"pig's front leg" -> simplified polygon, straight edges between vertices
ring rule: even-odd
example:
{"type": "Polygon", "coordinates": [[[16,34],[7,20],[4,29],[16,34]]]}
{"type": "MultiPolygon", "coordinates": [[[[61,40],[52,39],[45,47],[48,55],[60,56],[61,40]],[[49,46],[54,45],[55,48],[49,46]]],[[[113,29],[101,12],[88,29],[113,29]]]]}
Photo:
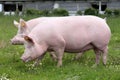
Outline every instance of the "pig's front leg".
{"type": "Polygon", "coordinates": [[[96,61],[94,65],[93,64],[92,68],[98,67],[96,66],[98,65],[100,60],[101,52],[99,49],[95,48],[94,50],[96,57],[96,61]]]}
{"type": "Polygon", "coordinates": [[[59,49],[56,51],[58,59],[57,67],[61,67],[62,65],[62,60],[64,52],[64,49],[59,49]]]}

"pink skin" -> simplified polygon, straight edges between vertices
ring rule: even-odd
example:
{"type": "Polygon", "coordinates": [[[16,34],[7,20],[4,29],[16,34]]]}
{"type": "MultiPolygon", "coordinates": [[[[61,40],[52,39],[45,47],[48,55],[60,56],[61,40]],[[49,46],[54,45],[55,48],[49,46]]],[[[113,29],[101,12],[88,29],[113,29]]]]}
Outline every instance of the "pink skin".
{"type": "Polygon", "coordinates": [[[92,49],[95,51],[96,57],[96,65],[99,64],[100,56],[99,54],[102,52],[103,54],[103,64],[106,64],[107,56],[107,51],[109,40],[110,40],[111,32],[105,20],[98,17],[92,16],[72,16],[70,17],[62,17],[54,18],[51,20],[46,20],[45,22],[41,23],[38,24],[28,35],[24,37],[25,39],[25,44],[24,42],[25,47],[25,51],[21,58],[24,62],[30,61],[43,56],[47,50],[49,51],[53,50],[55,52],[58,59],[58,63],[57,65],[58,67],[62,66],[62,59],[64,52],[71,52],[75,53],[87,51],[87,50],[92,49]]]}

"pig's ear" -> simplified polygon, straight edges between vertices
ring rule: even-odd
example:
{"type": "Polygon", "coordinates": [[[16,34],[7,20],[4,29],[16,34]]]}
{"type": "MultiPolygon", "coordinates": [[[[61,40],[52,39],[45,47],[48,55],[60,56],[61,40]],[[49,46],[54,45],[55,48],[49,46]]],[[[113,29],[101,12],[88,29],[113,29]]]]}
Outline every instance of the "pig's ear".
{"type": "Polygon", "coordinates": [[[20,26],[23,27],[27,27],[27,26],[26,22],[22,19],[20,19],[20,26]]]}
{"type": "Polygon", "coordinates": [[[13,22],[13,23],[18,29],[19,24],[15,19],[13,22]]]}
{"type": "Polygon", "coordinates": [[[33,38],[31,38],[27,36],[25,36],[24,39],[29,43],[35,44],[34,43],[32,39],[33,38]]]}

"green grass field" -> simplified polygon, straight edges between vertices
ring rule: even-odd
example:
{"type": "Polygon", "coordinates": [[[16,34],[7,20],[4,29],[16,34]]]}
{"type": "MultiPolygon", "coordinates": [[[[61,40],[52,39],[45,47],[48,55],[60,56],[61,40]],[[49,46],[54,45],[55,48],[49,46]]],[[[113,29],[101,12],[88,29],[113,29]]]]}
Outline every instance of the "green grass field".
{"type": "MultiPolygon", "coordinates": [[[[84,54],[79,60],[75,61],[71,60],[74,58],[75,54],[71,54],[65,53],[63,60],[63,65],[61,68],[57,68],[56,65],[57,62],[53,61],[49,55],[50,54],[45,55],[44,59],[42,60],[42,64],[34,68],[32,66],[33,62],[26,63],[26,64],[21,61],[20,58],[24,50],[24,47],[21,45],[11,45],[10,43],[10,39],[16,34],[17,30],[17,28],[15,28],[13,24],[13,20],[19,20],[20,17],[12,16],[0,16],[0,80],[120,80],[120,17],[111,17],[107,18],[107,22],[111,29],[112,35],[111,40],[109,45],[109,49],[108,60],[106,67],[102,65],[102,61],[101,61],[99,66],[95,68],[92,68],[92,66],[95,62],[95,55],[92,50],[85,53],[84,54]]],[[[33,18],[35,17],[21,17],[24,18],[26,20],[28,20],[33,18]]]]}

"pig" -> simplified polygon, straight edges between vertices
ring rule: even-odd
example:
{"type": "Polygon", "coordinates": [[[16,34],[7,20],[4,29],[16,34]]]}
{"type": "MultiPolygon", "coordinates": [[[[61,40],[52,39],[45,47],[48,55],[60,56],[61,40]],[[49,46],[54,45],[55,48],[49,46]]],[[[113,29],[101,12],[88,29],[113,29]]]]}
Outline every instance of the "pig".
{"type": "MultiPolygon", "coordinates": [[[[88,51],[88,50],[93,49],[95,53],[96,57],[96,61],[95,64],[98,65],[99,63],[101,52],[102,54],[103,59],[103,63],[105,66],[107,61],[108,45],[110,40],[111,34],[110,28],[109,27],[104,19],[95,16],[91,16],[87,15],[89,16],[80,16],[62,17],[54,18],[50,20],[49,19],[44,22],[38,24],[29,34],[24,37],[24,43],[25,49],[23,54],[21,57],[21,59],[25,62],[31,61],[36,59],[38,58],[42,59],[47,51],[54,51],[57,57],[58,61],[57,65],[58,67],[62,66],[62,60],[64,52],[77,53],[88,51]]],[[[25,22],[24,24],[26,24],[25,22]]]]}
{"type": "MultiPolygon", "coordinates": [[[[36,18],[28,21],[26,22],[22,19],[19,20],[19,24],[18,22],[14,20],[14,24],[18,29],[16,36],[15,36],[11,39],[11,43],[14,45],[23,45],[24,43],[24,35],[27,35],[35,26],[36,25],[39,23],[41,23],[46,19],[48,18],[46,17],[39,17],[41,18],[36,18]],[[25,23],[27,24],[24,24],[25,23]]],[[[50,52],[50,55],[54,61],[55,60],[57,59],[54,53],[55,52],[50,52]]],[[[36,61],[34,65],[38,65],[39,61],[39,59],[37,60],[36,58],[36,61]]]]}
{"type": "MultiPolygon", "coordinates": [[[[14,24],[18,29],[16,36],[15,36],[11,39],[11,43],[14,45],[23,45],[24,43],[24,35],[25,35],[29,34],[32,29],[39,23],[41,23],[48,19],[51,19],[56,17],[39,17],[41,18],[37,18],[27,21],[26,23],[25,20],[21,19],[18,21],[20,22],[18,22],[14,20],[13,24],[14,22],[14,24]]],[[[50,55],[55,62],[57,58],[54,52],[50,52],[50,55]]],[[[79,59],[82,54],[83,53],[78,53],[80,54],[76,55],[74,59],[77,59],[75,60],[79,59]]],[[[34,65],[38,65],[39,61],[39,59],[37,59],[34,65]]]]}
{"type": "MultiPolygon", "coordinates": [[[[24,35],[28,34],[38,23],[41,23],[46,20],[49,19],[56,18],[54,17],[48,17],[50,18],[46,17],[39,17],[41,18],[36,18],[28,21],[26,22],[22,19],[21,18],[18,24],[18,22],[14,20],[13,24],[14,22],[14,24],[18,29],[17,33],[11,40],[11,44],[16,45],[23,45],[24,43],[24,38],[23,40],[24,35]],[[25,23],[27,24],[24,24],[25,23]]],[[[106,18],[103,19],[106,21],[106,18]]]]}
{"type": "Polygon", "coordinates": [[[24,43],[24,35],[28,34],[38,23],[40,23],[46,19],[46,17],[41,17],[39,18],[32,19],[28,21],[27,21],[25,25],[24,23],[25,21],[22,19],[19,20],[19,24],[18,22],[14,20],[14,24],[18,29],[17,33],[11,40],[11,44],[16,45],[23,45],[24,43]]]}

